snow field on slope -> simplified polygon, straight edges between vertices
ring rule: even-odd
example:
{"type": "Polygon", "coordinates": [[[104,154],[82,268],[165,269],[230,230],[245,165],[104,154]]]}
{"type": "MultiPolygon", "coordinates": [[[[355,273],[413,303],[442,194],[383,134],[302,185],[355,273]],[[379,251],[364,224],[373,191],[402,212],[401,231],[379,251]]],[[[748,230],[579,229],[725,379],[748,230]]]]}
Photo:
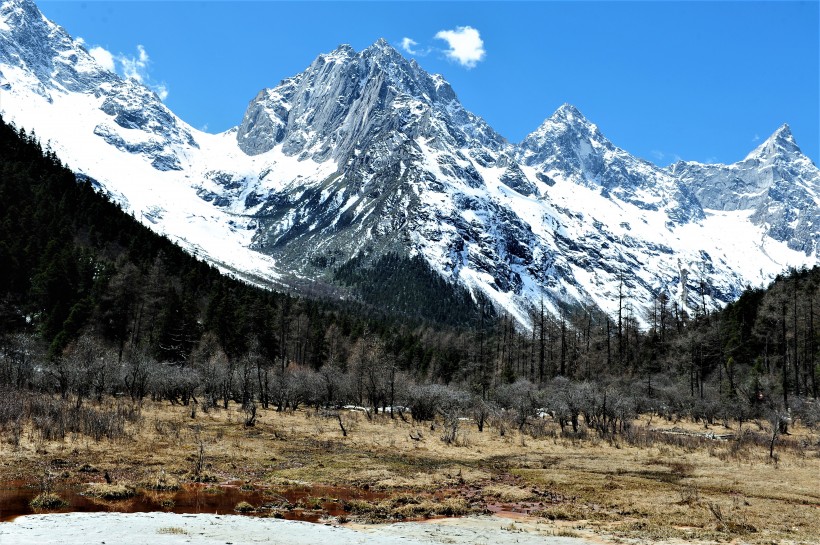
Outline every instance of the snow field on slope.
{"type": "MultiPolygon", "coordinates": [[[[185,171],[156,171],[142,156],[118,150],[94,134],[94,127],[105,123],[126,141],[142,131],[121,128],[113,123],[111,118],[99,109],[99,99],[86,94],[51,92],[52,103],[35,94],[14,92],[20,87],[16,84],[11,91],[0,90],[0,105],[6,119],[27,130],[36,127],[36,135],[44,147],[50,146],[67,166],[100,182],[125,211],[134,214],[137,220],[188,250],[221,265],[226,272],[244,271],[263,280],[276,280],[279,276],[272,258],[248,249],[253,235],[241,218],[229,215],[199,198],[192,186],[192,181],[185,171]]],[[[193,148],[179,150],[181,156],[194,156],[202,152],[193,148]]],[[[196,138],[205,134],[191,129],[196,138]]],[[[4,68],[7,79],[11,70],[4,68]]]]}

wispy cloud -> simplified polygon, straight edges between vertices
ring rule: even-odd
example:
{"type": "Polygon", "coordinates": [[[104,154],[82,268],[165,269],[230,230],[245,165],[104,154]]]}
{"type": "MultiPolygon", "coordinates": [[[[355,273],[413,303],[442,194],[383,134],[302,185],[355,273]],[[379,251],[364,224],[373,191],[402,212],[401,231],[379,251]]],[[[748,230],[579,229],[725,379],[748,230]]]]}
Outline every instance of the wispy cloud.
{"type": "Polygon", "coordinates": [[[150,58],[144,46],[139,44],[135,55],[115,54],[100,46],[91,47],[88,52],[102,68],[120,75],[125,78],[132,79],[144,85],[154,91],[164,101],[169,93],[167,85],[163,82],[156,82],[151,78],[149,70],[150,58]]]}
{"type": "Polygon", "coordinates": [[[131,56],[121,55],[117,58],[121,64],[122,70],[125,77],[132,79],[138,82],[143,83],[147,76],[148,63],[150,59],[143,45],[139,44],[137,47],[137,56],[131,56]]]}
{"type": "Polygon", "coordinates": [[[446,56],[452,60],[467,68],[472,68],[485,57],[486,53],[483,41],[478,30],[469,26],[461,26],[451,30],[441,30],[435,36],[436,39],[440,39],[446,41],[449,47],[445,52],[446,56]]]}
{"type": "Polygon", "coordinates": [[[759,134],[755,134],[752,140],[752,142],[756,142],[760,140],[760,138],[759,134]]]}
{"type": "Polygon", "coordinates": [[[168,95],[168,90],[167,86],[164,82],[158,83],[152,81],[149,74],[149,66],[150,58],[143,45],[137,44],[137,56],[132,56],[120,55],[117,59],[120,63],[124,77],[134,80],[145,85],[157,93],[161,100],[165,100],[168,95]]]}
{"type": "Polygon", "coordinates": [[[401,48],[409,54],[414,55],[418,55],[418,51],[413,48],[418,45],[418,42],[408,37],[403,37],[401,43],[401,48]]]}
{"type": "Polygon", "coordinates": [[[682,160],[681,156],[675,153],[670,153],[659,150],[652,150],[650,153],[651,155],[657,163],[662,163],[666,162],[671,163],[677,162],[682,160]]]}

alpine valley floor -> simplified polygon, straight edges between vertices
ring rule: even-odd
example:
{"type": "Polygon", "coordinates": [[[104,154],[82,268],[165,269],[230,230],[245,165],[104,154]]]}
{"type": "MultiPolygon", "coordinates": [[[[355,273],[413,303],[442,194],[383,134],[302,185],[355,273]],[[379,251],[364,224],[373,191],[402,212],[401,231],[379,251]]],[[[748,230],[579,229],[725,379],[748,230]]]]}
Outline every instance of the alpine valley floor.
{"type": "Polygon", "coordinates": [[[145,403],[121,440],[97,442],[81,434],[50,442],[26,426],[14,440],[4,431],[0,448],[0,520],[34,512],[16,500],[47,490],[71,504],[57,511],[143,511],[146,504],[159,506],[148,510],[178,512],[162,514],[102,515],[87,513],[20,517],[0,524],[0,544],[44,542],[37,535],[69,544],[91,536],[84,529],[89,523],[111,531],[99,542],[126,543],[124,535],[141,535],[153,543],[224,542],[220,527],[247,529],[229,535],[234,544],[248,543],[272,524],[278,524],[270,535],[303,535],[317,543],[332,532],[337,543],[386,543],[403,536],[402,543],[526,543],[528,539],[559,538],[553,544],[647,542],[819,543],[820,539],[820,437],[798,425],[776,441],[774,458],[770,458],[766,422],[709,426],[644,417],[635,421],[628,432],[605,440],[592,433],[564,434],[549,417],[530,424],[525,431],[488,425],[480,433],[473,422],[462,421],[452,443],[442,442],[443,424],[418,423],[352,410],[329,414],[306,410],[293,413],[261,410],[255,426],[246,429],[239,408],[192,413],[190,407],[145,403]],[[184,508],[183,498],[194,491],[202,501],[195,509],[184,508]],[[206,507],[208,496],[225,498],[214,512],[206,507]],[[236,518],[237,511],[266,519],[236,518]],[[275,519],[313,520],[320,524],[275,519]],[[63,533],[48,530],[58,525],[63,533]]]}

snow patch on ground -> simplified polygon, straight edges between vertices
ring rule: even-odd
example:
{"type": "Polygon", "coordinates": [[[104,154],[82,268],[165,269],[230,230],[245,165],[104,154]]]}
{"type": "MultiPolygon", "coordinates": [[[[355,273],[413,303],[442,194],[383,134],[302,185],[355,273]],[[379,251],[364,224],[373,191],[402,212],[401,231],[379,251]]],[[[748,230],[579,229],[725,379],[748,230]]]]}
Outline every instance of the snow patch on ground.
{"type": "Polygon", "coordinates": [[[405,523],[351,528],[276,519],[229,515],[190,515],[167,513],[68,513],[23,516],[10,523],[0,523],[0,545],[130,545],[142,543],[157,545],[180,545],[190,543],[201,545],[248,545],[259,543],[270,545],[436,545],[440,544],[551,545],[592,545],[592,541],[575,538],[549,536],[547,529],[535,524],[519,524],[499,517],[476,517],[435,521],[431,523],[405,523]]]}

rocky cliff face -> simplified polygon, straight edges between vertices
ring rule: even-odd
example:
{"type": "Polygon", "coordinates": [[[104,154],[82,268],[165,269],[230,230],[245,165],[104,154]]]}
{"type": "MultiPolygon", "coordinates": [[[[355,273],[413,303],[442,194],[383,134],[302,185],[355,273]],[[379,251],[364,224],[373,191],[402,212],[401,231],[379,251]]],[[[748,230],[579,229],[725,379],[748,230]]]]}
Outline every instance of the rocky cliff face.
{"type": "Polygon", "coordinates": [[[574,107],[563,105],[519,145],[509,143],[480,118],[464,110],[450,85],[440,75],[431,75],[381,40],[359,53],[345,45],[319,57],[303,72],[256,94],[238,127],[217,136],[198,132],[180,120],[147,88],[101,69],[79,43],[44,18],[30,0],[7,0],[0,8],[0,106],[5,117],[36,133],[80,174],[94,178],[103,190],[144,222],[231,273],[265,285],[333,284],[334,271],[352,259],[366,267],[387,254],[421,258],[444,279],[486,297],[527,325],[529,308],[542,302],[554,313],[569,304],[595,306],[614,313],[623,294],[639,322],[661,293],[689,311],[730,302],[745,285],[763,283],[788,267],[816,263],[819,174],[784,126],[742,162],[731,165],[676,164],[664,170],[617,147],[574,107]]]}

